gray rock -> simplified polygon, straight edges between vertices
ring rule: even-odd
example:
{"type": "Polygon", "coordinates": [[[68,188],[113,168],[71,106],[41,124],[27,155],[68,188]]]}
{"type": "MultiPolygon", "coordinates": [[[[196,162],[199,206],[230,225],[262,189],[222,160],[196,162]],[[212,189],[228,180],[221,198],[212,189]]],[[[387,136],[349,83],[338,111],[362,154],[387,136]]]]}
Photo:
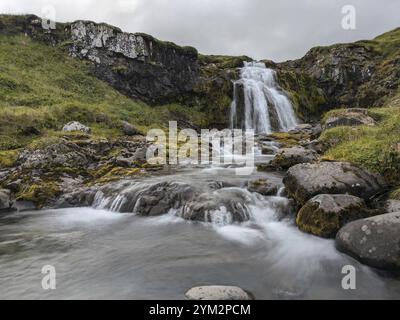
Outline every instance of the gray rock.
{"type": "Polygon", "coordinates": [[[247,189],[251,192],[256,192],[265,196],[269,196],[276,195],[278,191],[278,185],[272,183],[265,179],[259,179],[257,180],[249,181],[248,184],[247,189]]]}
{"type": "Polygon", "coordinates": [[[90,133],[91,129],[88,127],[76,121],[73,121],[68,123],[63,127],[62,131],[66,132],[70,132],[79,131],[86,133],[90,133]]]}
{"type": "Polygon", "coordinates": [[[366,206],[364,200],[355,196],[338,194],[340,195],[321,194],[314,197],[307,202],[300,210],[297,216],[296,222],[300,230],[322,237],[329,238],[334,238],[342,226],[349,222],[370,216],[371,213],[366,206]]]}
{"type": "Polygon", "coordinates": [[[48,146],[43,149],[39,149],[34,151],[24,150],[21,154],[18,160],[22,165],[23,168],[31,169],[36,168],[57,167],[59,166],[75,168],[82,167],[86,167],[91,161],[85,153],[87,150],[76,145],[76,144],[68,142],[63,142],[48,146]]]}
{"type": "Polygon", "coordinates": [[[276,168],[279,168],[285,170],[297,164],[304,163],[312,163],[318,160],[318,155],[315,151],[303,148],[304,147],[293,147],[291,148],[284,148],[280,150],[273,160],[271,161],[270,165],[276,168]]]}
{"type": "Polygon", "coordinates": [[[131,194],[131,200],[126,205],[121,208],[121,212],[134,212],[139,215],[144,216],[155,216],[168,213],[172,209],[178,209],[185,203],[193,199],[195,195],[195,191],[193,187],[184,183],[170,182],[164,182],[151,185],[144,190],[140,191],[139,194],[131,194]],[[134,203],[134,208],[129,206],[134,203]],[[136,199],[136,201],[132,201],[136,199]]]}
{"type": "Polygon", "coordinates": [[[121,121],[122,131],[123,131],[125,135],[130,136],[139,135],[140,133],[133,125],[126,121],[121,121]]]}
{"type": "Polygon", "coordinates": [[[315,164],[299,164],[290,168],[284,177],[283,182],[290,197],[294,198],[299,204],[303,205],[314,196],[320,194],[348,194],[360,197],[366,200],[380,191],[386,184],[382,177],[375,175],[346,162],[322,162],[315,164]]]}
{"type": "Polygon", "coordinates": [[[164,43],[148,35],[126,33],[115,27],[104,24],[98,24],[88,21],[76,21],[70,25],[71,43],[69,49],[72,56],[90,60],[95,63],[94,74],[116,89],[132,98],[138,98],[150,103],[161,102],[191,91],[197,82],[198,74],[197,52],[194,48],[186,47],[180,47],[171,43],[164,43]]]}
{"type": "Polygon", "coordinates": [[[195,197],[190,201],[186,203],[182,210],[181,214],[182,218],[188,220],[206,222],[211,222],[215,224],[230,224],[234,222],[243,222],[249,220],[250,214],[248,206],[249,201],[241,189],[237,188],[230,188],[224,189],[217,190],[211,193],[204,193],[195,197]]]}
{"type": "Polygon", "coordinates": [[[4,189],[0,189],[0,211],[4,212],[5,211],[10,211],[15,210],[15,200],[10,190],[4,189]]]}
{"type": "Polygon", "coordinates": [[[234,286],[224,286],[215,285],[211,286],[206,286],[194,287],[187,291],[185,295],[188,299],[193,300],[253,300],[252,296],[241,288],[234,286]]]}
{"type": "Polygon", "coordinates": [[[325,120],[324,128],[327,129],[332,128],[338,126],[350,126],[367,125],[371,126],[375,125],[375,120],[368,115],[368,109],[355,108],[353,109],[347,109],[340,112],[333,116],[332,116],[325,120]]]}
{"type": "Polygon", "coordinates": [[[146,147],[142,147],[144,148],[139,148],[134,152],[133,159],[135,161],[146,162],[147,160],[147,155],[146,157],[147,149],[146,147]]]}
{"type": "Polygon", "coordinates": [[[400,200],[387,200],[385,206],[385,211],[388,213],[396,212],[400,212],[400,200]]]}
{"type": "Polygon", "coordinates": [[[355,221],[348,224],[339,231],[336,238],[336,245],[339,250],[352,256],[361,262],[373,267],[390,270],[400,270],[400,212],[390,213],[373,217],[355,221]]]}
{"type": "Polygon", "coordinates": [[[124,167],[128,167],[126,168],[132,167],[134,163],[134,159],[133,157],[129,158],[127,158],[119,156],[120,157],[116,157],[114,162],[117,166],[124,167]]]}

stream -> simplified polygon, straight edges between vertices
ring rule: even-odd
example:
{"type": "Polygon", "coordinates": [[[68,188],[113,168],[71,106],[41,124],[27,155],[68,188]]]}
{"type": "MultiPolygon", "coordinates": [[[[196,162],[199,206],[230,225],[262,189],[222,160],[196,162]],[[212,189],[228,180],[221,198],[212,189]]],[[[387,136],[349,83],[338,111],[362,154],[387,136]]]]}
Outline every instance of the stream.
{"type": "MultiPolygon", "coordinates": [[[[377,272],[336,251],[333,240],[325,240],[301,232],[295,227],[293,214],[282,213],[289,203],[287,198],[278,196],[264,197],[258,194],[250,209],[250,220],[243,223],[226,224],[219,221],[212,223],[193,222],[182,219],[173,211],[154,217],[143,217],[97,208],[76,208],[20,212],[0,215],[0,298],[5,299],[184,299],[184,293],[193,286],[218,284],[239,286],[249,291],[258,299],[387,299],[400,298],[400,281],[377,272]],[[350,264],[357,269],[357,290],[342,290],[342,267],[350,264]],[[56,290],[44,290],[41,284],[43,276],[41,270],[46,264],[56,268],[56,290]]],[[[167,179],[201,183],[217,179],[239,187],[228,187],[228,191],[236,188],[248,192],[239,185],[250,178],[233,175],[232,168],[211,168],[182,168],[178,174],[150,179],[167,179]]],[[[251,179],[265,178],[280,182],[281,174],[255,172],[251,179]]]]}

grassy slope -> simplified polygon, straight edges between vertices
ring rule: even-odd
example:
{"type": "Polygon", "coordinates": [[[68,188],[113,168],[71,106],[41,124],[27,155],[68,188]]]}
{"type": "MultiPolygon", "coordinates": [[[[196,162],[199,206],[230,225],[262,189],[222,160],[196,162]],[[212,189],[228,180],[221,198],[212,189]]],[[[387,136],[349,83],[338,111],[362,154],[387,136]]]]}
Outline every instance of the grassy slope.
{"type": "Polygon", "coordinates": [[[76,120],[92,127],[94,135],[103,136],[117,136],[122,134],[119,128],[119,120],[127,120],[143,131],[153,127],[166,127],[168,120],[174,119],[174,115],[186,118],[195,123],[202,121],[201,114],[193,110],[180,105],[171,105],[155,107],[151,107],[141,102],[131,100],[89,74],[89,65],[83,61],[71,58],[62,47],[51,47],[33,41],[29,38],[24,36],[8,36],[0,35],[0,150],[9,150],[25,146],[40,137],[51,136],[68,121],[76,120]]]}
{"type": "MultiPolygon", "coordinates": [[[[353,127],[339,127],[333,128],[324,132],[320,139],[328,148],[325,155],[329,159],[349,161],[357,164],[367,169],[384,175],[391,184],[400,186],[400,87],[397,95],[387,100],[381,108],[375,108],[369,109],[369,115],[377,121],[377,125],[373,127],[367,126],[353,127]]],[[[384,34],[371,41],[364,41],[358,42],[370,47],[384,57],[376,72],[383,72],[392,71],[396,66],[396,62],[400,57],[400,28],[384,34]]],[[[334,115],[337,111],[333,110],[326,114],[324,118],[330,115],[334,115]]],[[[400,188],[398,194],[394,193],[394,196],[400,199],[400,188]]]]}

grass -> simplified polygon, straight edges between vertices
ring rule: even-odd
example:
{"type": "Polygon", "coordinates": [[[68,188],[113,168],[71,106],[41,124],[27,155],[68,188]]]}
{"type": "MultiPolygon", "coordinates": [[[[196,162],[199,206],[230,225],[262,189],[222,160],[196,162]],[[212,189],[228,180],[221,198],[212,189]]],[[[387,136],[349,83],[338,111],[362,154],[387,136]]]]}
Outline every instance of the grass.
{"type": "Polygon", "coordinates": [[[22,35],[7,36],[1,34],[0,39],[0,150],[10,150],[22,147],[43,136],[48,136],[60,130],[64,124],[70,121],[79,121],[91,127],[94,135],[111,136],[122,135],[119,124],[119,120],[125,120],[133,124],[142,132],[154,127],[167,128],[168,120],[174,117],[181,119],[189,119],[193,122],[202,122],[202,115],[193,108],[189,108],[178,104],[152,107],[142,102],[133,100],[121,94],[90,74],[90,63],[71,58],[62,47],[52,47],[34,41],[22,35]]]}
{"type": "Polygon", "coordinates": [[[327,149],[325,157],[332,160],[349,161],[373,172],[382,174],[388,181],[394,185],[398,185],[400,181],[400,106],[395,107],[375,108],[369,109],[369,115],[377,121],[377,126],[339,127],[335,127],[324,132],[320,138],[320,140],[327,149]]]}

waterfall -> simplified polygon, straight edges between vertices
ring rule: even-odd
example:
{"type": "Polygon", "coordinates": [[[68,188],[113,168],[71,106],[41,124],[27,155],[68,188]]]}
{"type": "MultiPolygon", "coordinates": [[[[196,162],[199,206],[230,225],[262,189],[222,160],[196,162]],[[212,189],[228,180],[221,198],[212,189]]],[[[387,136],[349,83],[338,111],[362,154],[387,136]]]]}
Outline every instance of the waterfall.
{"type": "Polygon", "coordinates": [[[241,75],[240,79],[234,83],[234,94],[233,101],[231,105],[231,112],[230,116],[231,128],[253,129],[257,133],[271,133],[275,131],[288,131],[294,128],[298,123],[292,104],[277,83],[275,71],[266,67],[264,63],[258,62],[244,62],[244,66],[241,70],[241,75]],[[240,96],[242,91],[244,96],[240,96]]]}

